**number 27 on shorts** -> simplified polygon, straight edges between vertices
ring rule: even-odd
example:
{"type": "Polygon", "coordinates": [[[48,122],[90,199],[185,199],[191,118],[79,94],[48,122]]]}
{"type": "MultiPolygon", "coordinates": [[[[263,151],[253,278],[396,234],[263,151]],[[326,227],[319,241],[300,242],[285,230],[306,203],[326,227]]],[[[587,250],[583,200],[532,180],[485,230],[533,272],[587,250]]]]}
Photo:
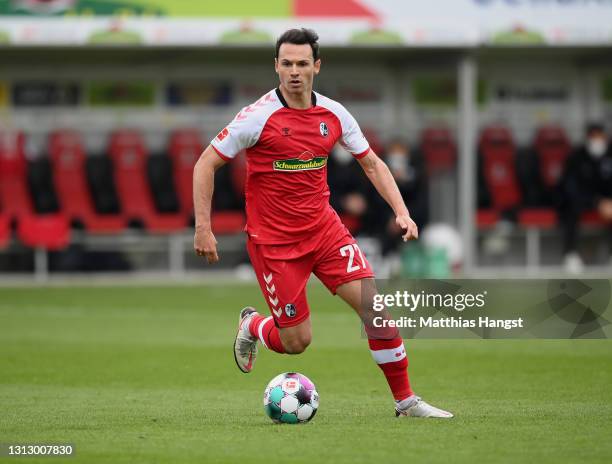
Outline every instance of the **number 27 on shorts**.
{"type": "Polygon", "coordinates": [[[362,253],[360,249],[356,243],[355,243],[342,246],[339,250],[341,257],[348,257],[347,268],[347,273],[351,273],[366,268],[366,263],[362,253]],[[359,256],[360,263],[355,260],[356,251],[359,256]]]}

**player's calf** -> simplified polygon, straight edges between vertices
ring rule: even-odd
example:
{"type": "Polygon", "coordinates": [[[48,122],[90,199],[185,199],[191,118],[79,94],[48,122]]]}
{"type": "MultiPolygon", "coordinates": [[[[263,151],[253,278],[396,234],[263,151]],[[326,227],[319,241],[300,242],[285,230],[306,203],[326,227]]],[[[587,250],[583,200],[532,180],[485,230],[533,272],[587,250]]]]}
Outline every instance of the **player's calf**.
{"type": "Polygon", "coordinates": [[[286,354],[299,354],[304,352],[311,342],[311,337],[299,337],[284,339],[281,334],[281,338],[286,354]]]}
{"type": "Polygon", "coordinates": [[[281,341],[286,353],[291,354],[298,354],[303,353],[310,344],[312,339],[312,335],[310,319],[309,318],[292,327],[286,327],[279,330],[281,341]]]}

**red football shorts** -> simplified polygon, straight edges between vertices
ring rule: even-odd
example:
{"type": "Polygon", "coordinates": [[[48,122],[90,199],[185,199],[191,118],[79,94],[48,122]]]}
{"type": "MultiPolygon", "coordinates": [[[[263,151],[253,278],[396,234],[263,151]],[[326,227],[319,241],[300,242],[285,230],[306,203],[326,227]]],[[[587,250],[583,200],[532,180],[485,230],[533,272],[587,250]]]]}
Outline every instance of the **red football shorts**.
{"type": "Polygon", "coordinates": [[[330,226],[321,228],[308,240],[290,244],[274,245],[257,244],[247,238],[247,250],[263,294],[272,313],[275,323],[279,327],[291,327],[299,324],[308,318],[310,313],[306,295],[306,286],[311,274],[315,274],[334,295],[337,287],[350,281],[375,277],[372,268],[358,246],[355,239],[336,216],[330,226]]]}

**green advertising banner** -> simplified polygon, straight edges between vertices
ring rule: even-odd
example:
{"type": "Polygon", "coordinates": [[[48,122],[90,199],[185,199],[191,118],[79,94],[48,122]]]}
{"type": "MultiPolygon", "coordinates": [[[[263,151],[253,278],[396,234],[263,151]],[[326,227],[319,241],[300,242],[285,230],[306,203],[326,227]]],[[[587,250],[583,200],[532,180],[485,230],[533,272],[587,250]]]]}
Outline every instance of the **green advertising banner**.
{"type": "Polygon", "coordinates": [[[139,15],[181,17],[284,17],[289,16],[292,10],[292,0],[260,0],[256,2],[249,0],[234,0],[230,2],[220,2],[181,0],[18,0],[14,1],[6,0],[0,0],[0,15],[94,15],[98,16],[119,15],[139,15]]]}
{"type": "Polygon", "coordinates": [[[8,31],[15,45],[87,45],[91,44],[164,45],[267,45],[287,29],[306,26],[315,29],[327,45],[378,47],[413,46],[476,46],[482,44],[503,47],[511,46],[586,45],[609,46],[612,42],[612,0],[598,1],[499,1],[492,7],[492,0],[437,0],[433,2],[418,0],[395,1],[391,0],[238,0],[223,2],[180,0],[0,0],[0,44],[4,41],[1,31],[8,31]],[[104,20],[110,18],[123,21],[129,30],[105,30],[104,20]],[[79,19],[79,28],[63,27],[70,18],[79,19]],[[35,17],[41,21],[20,21],[35,17]]]}
{"type": "Polygon", "coordinates": [[[88,105],[100,107],[103,106],[153,106],[155,102],[155,86],[153,82],[139,81],[92,81],[87,86],[86,101],[88,105]]]}
{"type": "MultiPolygon", "coordinates": [[[[436,105],[453,107],[457,105],[458,100],[457,87],[458,86],[456,78],[449,76],[424,76],[412,78],[411,87],[413,98],[415,103],[423,106],[436,105]]],[[[479,105],[485,105],[488,99],[486,82],[482,79],[478,79],[477,84],[477,101],[479,105]]]]}

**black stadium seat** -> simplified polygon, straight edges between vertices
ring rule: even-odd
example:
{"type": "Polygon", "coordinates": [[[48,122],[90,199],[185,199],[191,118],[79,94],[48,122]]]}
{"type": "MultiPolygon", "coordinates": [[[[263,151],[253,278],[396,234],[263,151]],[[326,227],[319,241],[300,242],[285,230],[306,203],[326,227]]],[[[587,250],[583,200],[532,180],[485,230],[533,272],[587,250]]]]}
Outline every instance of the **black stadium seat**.
{"type": "Polygon", "coordinates": [[[86,167],[87,177],[96,211],[100,214],[119,214],[121,211],[115,186],[112,173],[112,163],[108,157],[96,155],[87,157],[86,162],[86,167]]]}
{"type": "Polygon", "coordinates": [[[157,154],[149,157],[147,161],[147,172],[156,209],[161,213],[176,213],[180,211],[179,204],[173,181],[172,172],[172,163],[169,157],[164,154],[157,154]]]}
{"type": "Polygon", "coordinates": [[[59,208],[57,198],[53,185],[50,163],[48,157],[41,157],[29,163],[28,170],[28,182],[34,207],[36,213],[45,214],[58,212],[59,208]]]}

